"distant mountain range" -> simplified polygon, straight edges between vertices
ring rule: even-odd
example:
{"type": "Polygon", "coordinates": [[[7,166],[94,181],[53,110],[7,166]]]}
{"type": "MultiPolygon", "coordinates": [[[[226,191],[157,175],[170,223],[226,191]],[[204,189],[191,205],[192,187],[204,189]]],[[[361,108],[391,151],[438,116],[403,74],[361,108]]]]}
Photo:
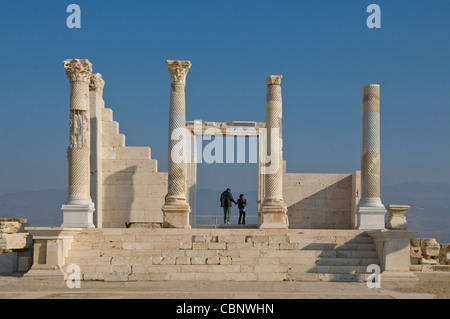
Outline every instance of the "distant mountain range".
{"type": "MultiPolygon", "coordinates": [[[[427,237],[437,238],[438,242],[445,243],[450,243],[450,184],[425,182],[412,182],[382,187],[382,200],[385,205],[394,204],[406,204],[412,207],[406,214],[409,229],[418,231],[417,237],[429,238],[427,237]]],[[[0,217],[14,217],[27,218],[30,226],[60,226],[62,222],[61,206],[67,199],[67,190],[42,190],[40,191],[24,192],[0,195],[0,217]]],[[[220,225],[223,221],[223,212],[219,202],[221,190],[197,189],[197,224],[214,224],[216,217],[220,225]]],[[[257,191],[244,192],[247,202],[247,224],[256,224],[257,210],[257,191]]],[[[232,223],[236,224],[239,213],[235,205],[232,210],[232,223]]],[[[240,193],[232,193],[236,201],[240,193]]]]}

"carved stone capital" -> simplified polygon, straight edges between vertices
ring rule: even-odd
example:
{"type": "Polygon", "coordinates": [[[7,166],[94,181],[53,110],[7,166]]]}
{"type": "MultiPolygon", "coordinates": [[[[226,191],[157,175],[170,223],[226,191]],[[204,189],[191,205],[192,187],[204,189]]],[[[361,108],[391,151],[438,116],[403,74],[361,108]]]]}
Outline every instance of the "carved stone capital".
{"type": "Polygon", "coordinates": [[[103,95],[103,90],[105,83],[106,82],[102,79],[102,75],[99,73],[95,73],[97,74],[91,74],[89,86],[89,90],[92,91],[94,91],[100,94],[101,95],[103,95]]]}
{"type": "Polygon", "coordinates": [[[192,64],[188,61],[172,60],[167,60],[166,63],[173,83],[178,84],[185,84],[186,76],[192,64]]]}
{"type": "Polygon", "coordinates": [[[70,81],[80,81],[84,82],[89,83],[92,70],[92,64],[86,59],[68,59],[63,62],[63,66],[70,81]]]}
{"type": "Polygon", "coordinates": [[[281,83],[282,75],[271,75],[267,77],[267,85],[281,85],[281,83]]]}

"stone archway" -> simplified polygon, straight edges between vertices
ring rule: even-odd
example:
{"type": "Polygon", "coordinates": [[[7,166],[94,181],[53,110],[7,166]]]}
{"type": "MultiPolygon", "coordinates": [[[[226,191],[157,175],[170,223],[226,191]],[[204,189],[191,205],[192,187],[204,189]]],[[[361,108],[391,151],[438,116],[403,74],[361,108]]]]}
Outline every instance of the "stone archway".
{"type": "Polygon", "coordinates": [[[170,228],[191,228],[192,217],[190,217],[191,208],[188,202],[195,203],[196,167],[195,153],[196,154],[195,136],[209,134],[219,136],[234,136],[238,134],[257,136],[262,132],[263,141],[258,144],[265,149],[259,157],[258,172],[259,195],[258,226],[263,229],[272,228],[288,228],[287,209],[283,199],[282,190],[283,161],[282,148],[282,114],[281,75],[272,75],[267,77],[266,123],[246,122],[219,123],[213,122],[201,122],[200,128],[197,133],[195,122],[186,122],[185,90],[187,74],[192,65],[189,61],[181,61],[167,60],[166,63],[172,80],[171,87],[169,119],[168,162],[168,190],[163,207],[163,227],[170,228]],[[187,147],[186,140],[193,140],[193,146],[187,147]],[[263,130],[257,129],[257,125],[264,125],[263,130]],[[187,154],[186,149],[190,149],[193,156],[187,154]],[[194,126],[189,133],[189,123],[194,126]],[[189,196],[194,196],[193,200],[189,200],[189,196]]]}
{"type": "MultiPolygon", "coordinates": [[[[189,138],[191,147],[190,152],[191,156],[186,164],[186,199],[191,209],[189,220],[191,227],[196,227],[196,197],[197,175],[197,165],[203,161],[197,158],[198,148],[196,136],[213,136],[226,138],[229,137],[254,137],[259,139],[260,134],[265,127],[265,123],[248,121],[216,122],[194,121],[186,121],[187,132],[190,134],[189,138]]],[[[264,179],[261,173],[260,161],[257,160],[259,153],[260,157],[263,151],[260,146],[262,144],[257,142],[254,146],[253,153],[249,151],[249,163],[258,163],[258,212],[260,211],[260,205],[264,197],[264,179]]],[[[245,150],[240,149],[238,141],[238,150],[245,154],[245,150]]],[[[260,224],[258,214],[258,225],[260,224]]],[[[249,149],[253,147],[249,144],[249,149]]],[[[234,152],[232,155],[234,162],[234,152]]]]}

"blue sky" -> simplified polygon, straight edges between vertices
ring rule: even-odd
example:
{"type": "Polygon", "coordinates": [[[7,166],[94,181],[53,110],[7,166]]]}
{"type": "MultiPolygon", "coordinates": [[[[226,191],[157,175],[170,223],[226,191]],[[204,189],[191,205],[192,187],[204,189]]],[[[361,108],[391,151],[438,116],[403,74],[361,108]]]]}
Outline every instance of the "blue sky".
{"type": "MultiPolygon", "coordinates": [[[[165,59],[189,59],[192,64],[186,86],[187,120],[224,121],[240,120],[265,121],[266,75],[282,73],[284,154],[289,172],[320,173],[351,173],[360,168],[361,95],[364,84],[375,83],[381,84],[381,127],[382,185],[419,180],[450,182],[450,111],[448,97],[450,82],[450,2],[445,0],[429,1],[219,1],[74,1],[1,1],[0,8],[0,193],[67,187],[67,151],[69,128],[69,83],[61,63],[68,58],[87,58],[92,62],[94,71],[101,73],[106,82],[104,97],[107,107],[111,107],[129,146],[150,146],[162,172],[167,170],[167,131],[170,79],[165,59]],[[81,7],[81,29],[68,29],[66,7],[74,2],[81,7]],[[381,29],[368,29],[366,7],[374,2],[381,7],[381,29]]],[[[249,164],[201,164],[199,168],[199,187],[222,188],[224,184],[246,191],[256,188],[256,166],[249,164]]]]}

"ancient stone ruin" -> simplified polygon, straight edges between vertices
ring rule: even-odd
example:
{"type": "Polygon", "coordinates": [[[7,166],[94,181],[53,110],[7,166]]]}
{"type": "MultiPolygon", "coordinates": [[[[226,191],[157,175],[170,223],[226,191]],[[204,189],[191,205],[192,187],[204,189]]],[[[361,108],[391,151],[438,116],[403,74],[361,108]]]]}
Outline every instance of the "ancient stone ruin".
{"type": "MultiPolygon", "coordinates": [[[[268,75],[267,80],[266,123],[236,121],[227,123],[186,121],[186,104],[185,93],[188,73],[193,65],[188,61],[166,61],[171,80],[169,105],[168,172],[160,172],[149,147],[128,147],[111,110],[106,107],[103,97],[105,82],[99,73],[92,73],[92,64],[86,59],[69,59],[63,65],[70,83],[69,138],[67,154],[69,169],[68,199],[62,204],[63,224],[59,227],[26,227],[4,224],[8,232],[0,234],[0,242],[10,254],[17,253],[19,271],[27,268],[32,234],[34,251],[32,265],[26,276],[62,276],[70,263],[79,266],[84,280],[124,281],[129,280],[221,280],[280,281],[284,280],[309,281],[365,281],[370,274],[369,265],[379,265],[385,280],[416,280],[410,268],[411,239],[416,232],[408,230],[405,215],[409,205],[384,206],[380,197],[380,85],[374,84],[364,85],[362,93],[362,131],[361,168],[353,173],[317,174],[288,173],[283,155],[282,118],[282,75],[268,75]],[[259,137],[258,194],[258,224],[253,228],[197,228],[195,219],[197,172],[195,136],[223,135],[259,137]],[[190,156],[177,150],[179,139],[192,141],[190,156]],[[12,245],[12,239],[13,235],[20,239],[18,245],[12,245]],[[391,215],[385,224],[386,211],[391,215]]],[[[432,244],[420,245],[424,260],[437,258],[432,244]]]]}

